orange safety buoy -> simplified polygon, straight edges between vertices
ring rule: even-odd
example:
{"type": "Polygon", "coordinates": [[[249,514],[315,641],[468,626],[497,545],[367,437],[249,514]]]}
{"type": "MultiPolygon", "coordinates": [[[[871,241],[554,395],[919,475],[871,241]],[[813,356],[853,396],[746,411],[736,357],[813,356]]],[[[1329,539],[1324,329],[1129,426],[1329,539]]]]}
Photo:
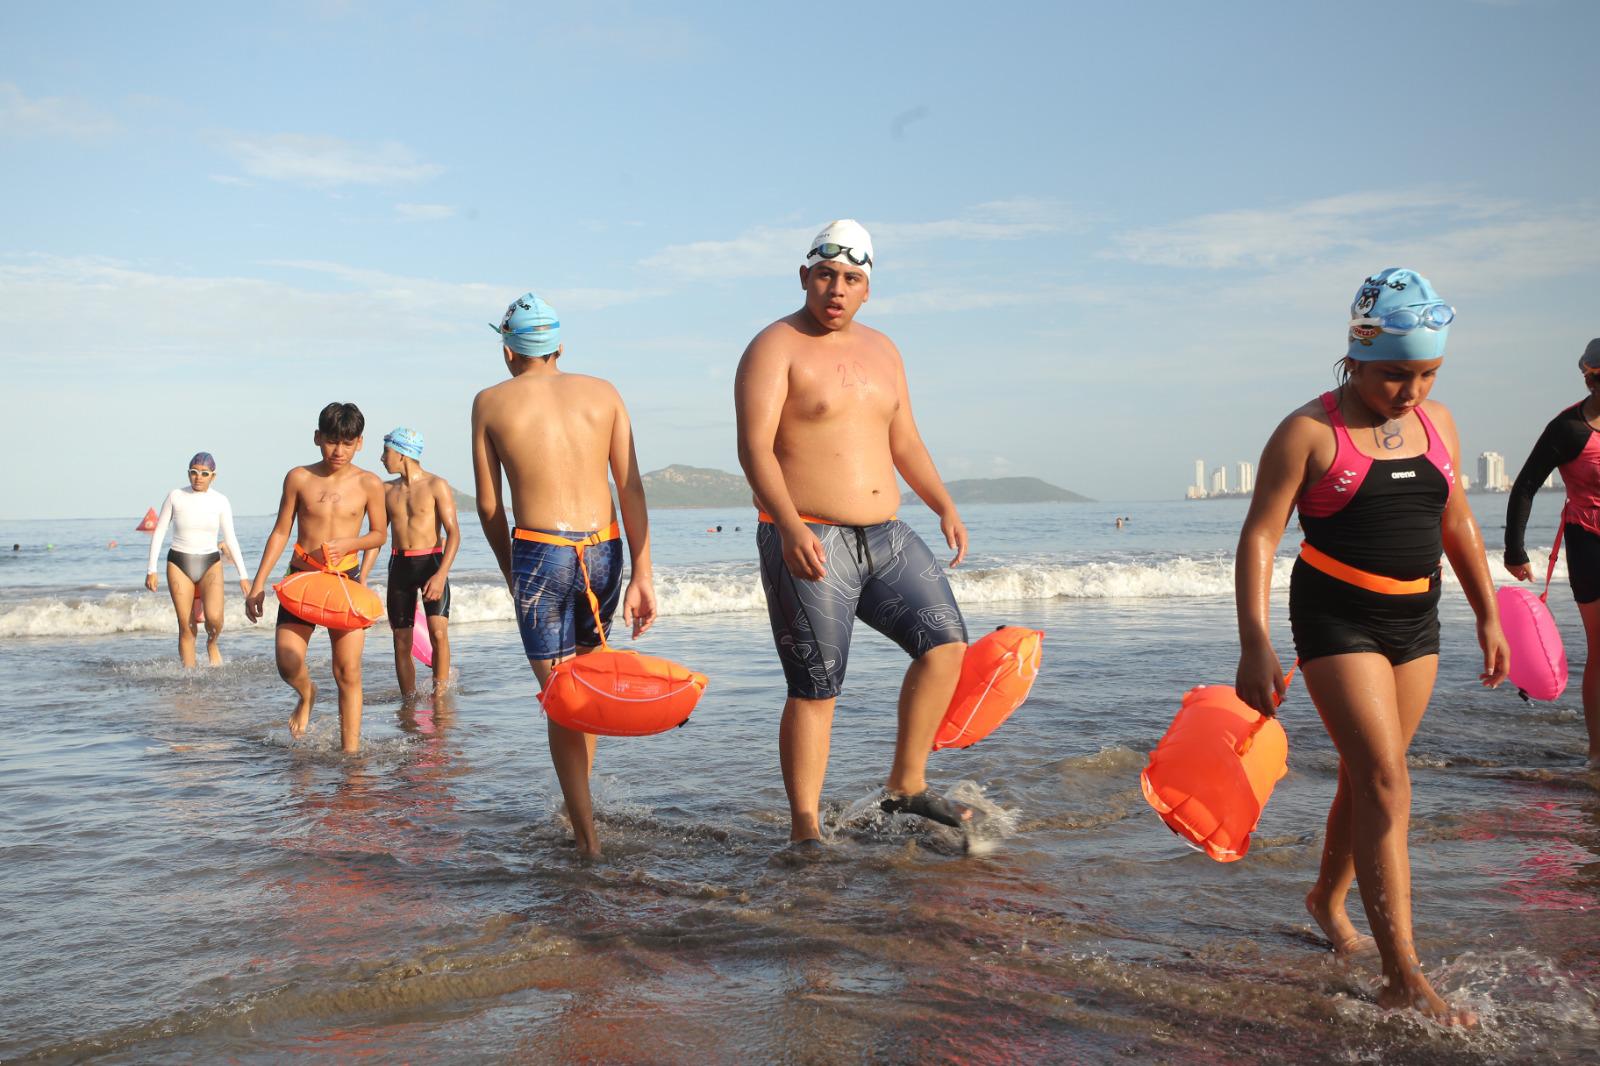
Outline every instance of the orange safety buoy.
{"type": "Polygon", "coordinates": [[[1043,632],[1025,627],[1007,626],[998,629],[970,645],[966,651],[954,696],[934,739],[933,750],[968,747],[985,738],[1003,723],[1027,697],[1041,667],[1043,632]]]}
{"type": "Polygon", "coordinates": [[[670,660],[604,648],[557,663],[539,697],[547,715],[558,724],[581,732],[614,736],[639,736],[659,733],[685,724],[709,682],[707,677],[670,660]]]}
{"type": "Polygon", "coordinates": [[[344,571],[354,569],[359,561],[356,555],[345,556],[336,569],[308,554],[297,544],[294,549],[295,557],[313,568],[294,571],[272,587],[279,601],[289,612],[306,622],[336,630],[365,629],[384,615],[384,604],[373,590],[348,576],[344,571]]]}
{"type": "Polygon", "coordinates": [[[1173,832],[1216,861],[1229,862],[1243,858],[1274,786],[1286,773],[1287,737],[1277,718],[1263,715],[1244,703],[1231,686],[1199,686],[1185,693],[1180,710],[1140,776],[1143,795],[1173,832]]]}
{"type": "Polygon", "coordinates": [[[538,697],[548,719],[563,727],[585,733],[615,736],[640,736],[656,734],[685,724],[708,684],[708,677],[669,660],[609,648],[597,598],[591,587],[584,552],[586,548],[621,537],[615,521],[606,529],[577,540],[517,527],[512,535],[519,539],[574,548],[601,644],[600,649],[556,663],[538,697]]]}

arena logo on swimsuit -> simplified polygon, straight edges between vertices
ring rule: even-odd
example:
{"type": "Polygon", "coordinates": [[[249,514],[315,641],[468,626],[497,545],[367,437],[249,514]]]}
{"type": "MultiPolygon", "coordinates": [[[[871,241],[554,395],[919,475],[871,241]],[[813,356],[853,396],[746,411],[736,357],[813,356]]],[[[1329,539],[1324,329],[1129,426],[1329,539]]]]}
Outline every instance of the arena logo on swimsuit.
{"type": "Polygon", "coordinates": [[[1408,470],[1404,471],[1397,471],[1391,472],[1391,479],[1406,479],[1415,478],[1418,473],[1414,470],[1408,470]]]}

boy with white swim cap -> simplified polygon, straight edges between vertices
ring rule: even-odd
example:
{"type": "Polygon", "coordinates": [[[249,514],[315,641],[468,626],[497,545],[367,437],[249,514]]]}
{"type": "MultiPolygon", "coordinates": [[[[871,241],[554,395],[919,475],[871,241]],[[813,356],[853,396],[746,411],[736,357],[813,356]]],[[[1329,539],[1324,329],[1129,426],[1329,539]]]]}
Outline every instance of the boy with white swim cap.
{"type": "MultiPolygon", "coordinates": [[[[617,390],[603,379],[558,370],[563,351],[558,315],[545,301],[530,291],[511,303],[498,327],[503,361],[512,378],[479,392],[472,409],[472,448],[479,520],[511,593],[528,661],[542,689],[558,662],[596,650],[602,643],[596,622],[607,627],[619,603],[635,638],[648,629],[656,616],[645,497],[627,411],[617,390]],[[574,548],[549,544],[540,538],[587,540],[582,571],[574,548]],[[622,547],[618,536],[625,529],[631,563],[626,592],[622,587],[622,547]],[[509,529],[502,494],[502,475],[508,485],[515,529],[509,529]],[[599,604],[598,612],[590,611],[585,589],[591,586],[599,604]],[[608,471],[616,486],[617,509],[613,507],[608,471]]],[[[579,853],[588,859],[600,855],[589,784],[596,737],[547,721],[550,749],[579,853]]]]}
{"type": "Polygon", "coordinates": [[[933,740],[959,678],[968,633],[947,581],[925,544],[895,516],[899,502],[898,474],[938,516],[956,566],[967,553],[967,532],[914,423],[902,357],[888,337],[853,320],[868,298],[875,251],[868,231],[853,219],[830,221],[809,245],[798,274],[806,297],[802,308],[765,328],[745,349],[735,380],[739,459],[761,509],[757,543],[772,630],[788,689],[779,732],[780,760],[790,807],[792,843],[814,845],[821,837],[819,810],[835,703],[842,687],[853,619],[858,617],[899,644],[914,659],[900,691],[896,747],[883,808],[958,826],[971,814],[929,793],[924,771],[933,740]]]}

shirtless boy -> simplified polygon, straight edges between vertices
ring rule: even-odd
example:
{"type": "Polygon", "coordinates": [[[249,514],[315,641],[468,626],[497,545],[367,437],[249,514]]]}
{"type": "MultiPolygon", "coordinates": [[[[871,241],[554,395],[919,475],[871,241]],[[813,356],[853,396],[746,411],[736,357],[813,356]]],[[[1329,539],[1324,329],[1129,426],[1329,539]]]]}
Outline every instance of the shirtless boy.
{"type": "MultiPolygon", "coordinates": [[[[625,621],[637,638],[656,618],[645,496],[637,466],[630,421],[622,399],[612,384],[598,378],[564,372],[557,366],[563,352],[556,312],[531,292],[512,302],[497,330],[510,380],[483,390],[475,398],[472,414],[472,447],[479,519],[511,592],[526,654],[542,689],[557,662],[595,650],[601,643],[574,548],[527,539],[531,532],[588,542],[583,559],[607,629],[620,597],[625,621]],[[630,559],[630,576],[625,594],[621,594],[622,552],[607,474],[615,482],[630,559]],[[502,497],[502,470],[509,487],[514,530],[509,529],[502,497]]],[[[546,722],[551,753],[580,855],[591,858],[600,855],[589,786],[596,737],[546,722]]]]}
{"type": "MultiPolygon", "coordinates": [[[[376,475],[351,465],[362,444],[364,417],[354,404],[335,402],[322,409],[313,439],[322,454],[320,462],[293,468],[285,477],[278,515],[246,601],[246,615],[253,623],[263,616],[268,577],[289,542],[292,526],[296,533],[291,570],[326,568],[341,572],[356,568],[359,553],[366,552],[358,579],[364,583],[386,535],[383,483],[376,475]],[[361,534],[363,517],[368,521],[368,532],[361,534]]],[[[299,694],[299,701],[288,722],[291,735],[297,738],[305,733],[317,692],[306,668],[305,655],[314,626],[279,606],[276,624],[276,658],[280,676],[299,694]]],[[[358,752],[362,709],[361,658],[364,645],[364,629],[330,632],[334,677],[338,688],[342,751],[358,752]]]]}
{"type": "Polygon", "coordinates": [[[791,842],[820,841],[819,803],[829,752],[832,716],[844,679],[852,626],[856,616],[894,641],[913,658],[899,695],[896,747],[882,808],[957,826],[971,813],[929,793],[924,772],[934,736],[957,684],[968,634],[946,578],[923,541],[895,517],[899,501],[896,472],[938,516],[956,566],[966,556],[967,532],[914,423],[902,358],[888,337],[853,320],[869,296],[873,246],[865,229],[851,219],[830,223],[812,242],[798,274],[806,297],[803,308],[763,329],[748,346],[737,370],[735,392],[740,462],[761,508],[757,544],[772,630],[789,691],[779,730],[780,759],[791,815],[791,842]]]}
{"type": "Polygon", "coordinates": [[[450,589],[447,576],[459,549],[457,514],[451,489],[443,477],[426,472],[420,464],[424,443],[423,434],[401,426],[385,436],[382,465],[397,478],[384,485],[386,509],[393,537],[387,584],[387,615],[393,635],[397,678],[404,699],[414,696],[416,682],[412,643],[419,592],[433,649],[433,671],[435,692],[449,683],[450,674],[448,631],[450,589]]]}

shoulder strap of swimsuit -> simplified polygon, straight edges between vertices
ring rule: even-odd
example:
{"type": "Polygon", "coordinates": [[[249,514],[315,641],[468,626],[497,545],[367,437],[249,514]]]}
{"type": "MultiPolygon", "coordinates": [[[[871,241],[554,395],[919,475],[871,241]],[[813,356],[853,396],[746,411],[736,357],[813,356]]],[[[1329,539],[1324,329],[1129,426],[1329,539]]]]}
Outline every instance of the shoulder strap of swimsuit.
{"type": "Polygon", "coordinates": [[[1449,494],[1453,495],[1456,489],[1456,479],[1448,447],[1435,425],[1426,413],[1422,405],[1418,404],[1415,409],[1429,439],[1429,445],[1425,456],[1446,476],[1449,494]]]}
{"type": "Polygon", "coordinates": [[[1339,401],[1336,392],[1330,391],[1322,394],[1320,398],[1325,411],[1335,432],[1338,450],[1342,452],[1347,446],[1354,451],[1354,444],[1349,435],[1348,427],[1339,410],[1339,401]]]}

